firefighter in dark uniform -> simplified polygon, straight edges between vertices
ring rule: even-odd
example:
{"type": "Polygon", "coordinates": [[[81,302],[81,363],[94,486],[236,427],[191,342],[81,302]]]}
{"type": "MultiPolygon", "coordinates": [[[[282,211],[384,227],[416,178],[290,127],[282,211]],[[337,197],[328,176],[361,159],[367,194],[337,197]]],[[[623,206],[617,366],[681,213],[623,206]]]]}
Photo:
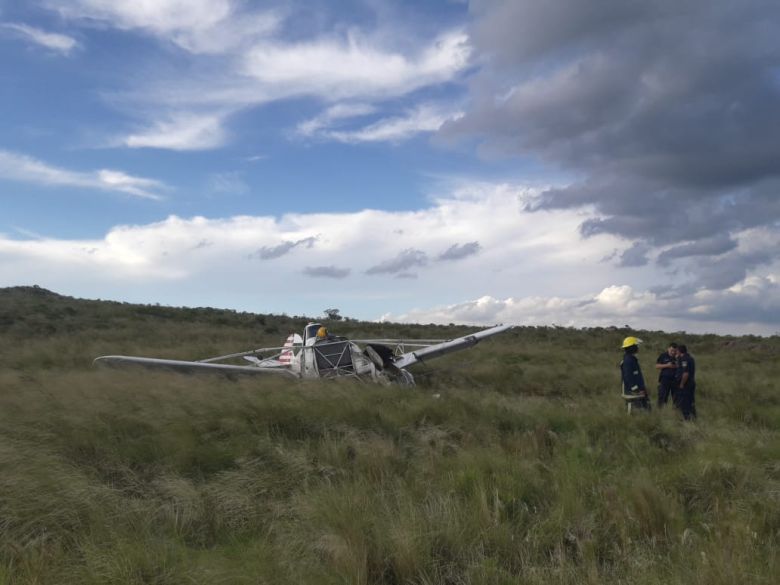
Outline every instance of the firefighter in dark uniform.
{"type": "Polygon", "coordinates": [[[682,344],[678,346],[678,353],[676,375],[676,386],[675,391],[678,395],[677,404],[680,409],[685,420],[694,420],[696,416],[695,396],[696,382],[695,376],[696,372],[696,366],[694,358],[689,354],[686,346],[682,344]]]}
{"type": "Polygon", "coordinates": [[[675,387],[677,363],[677,343],[670,343],[667,350],[659,355],[655,368],[659,370],[658,389],[658,407],[661,408],[666,404],[671,396],[674,404],[678,404],[675,397],[675,387]]]}
{"type": "Polygon", "coordinates": [[[622,348],[624,351],[624,355],[620,365],[624,395],[644,395],[644,399],[637,400],[632,403],[639,408],[650,410],[651,406],[646,387],[639,363],[636,355],[639,349],[638,346],[642,341],[635,337],[628,337],[623,340],[622,348]]]}

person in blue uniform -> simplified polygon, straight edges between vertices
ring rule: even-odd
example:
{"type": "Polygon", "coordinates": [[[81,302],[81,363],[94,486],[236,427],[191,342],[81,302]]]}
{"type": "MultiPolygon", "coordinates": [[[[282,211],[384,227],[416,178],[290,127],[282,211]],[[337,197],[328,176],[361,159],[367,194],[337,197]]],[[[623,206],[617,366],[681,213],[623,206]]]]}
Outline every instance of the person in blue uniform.
{"type": "Polygon", "coordinates": [[[658,407],[661,408],[666,404],[671,396],[673,401],[676,406],[675,391],[675,387],[677,363],[677,343],[670,343],[666,351],[660,354],[656,361],[655,369],[659,370],[658,389],[658,407]]]}
{"type": "Polygon", "coordinates": [[[620,364],[621,373],[624,395],[644,395],[644,399],[634,401],[633,405],[639,408],[650,410],[651,406],[645,383],[636,354],[638,353],[641,340],[635,337],[628,337],[623,340],[622,348],[624,351],[623,359],[620,364]]]}
{"type": "Polygon", "coordinates": [[[678,396],[677,403],[685,420],[694,420],[696,416],[695,394],[696,384],[696,368],[695,359],[689,354],[686,346],[682,344],[678,346],[678,351],[676,375],[675,381],[676,385],[675,391],[678,396]]]}

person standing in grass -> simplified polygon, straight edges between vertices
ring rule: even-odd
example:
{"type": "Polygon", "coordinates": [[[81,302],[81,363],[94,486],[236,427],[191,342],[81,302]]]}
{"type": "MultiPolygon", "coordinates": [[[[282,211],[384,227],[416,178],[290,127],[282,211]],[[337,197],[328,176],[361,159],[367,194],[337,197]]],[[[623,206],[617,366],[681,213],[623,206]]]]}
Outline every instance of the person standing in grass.
{"type": "Polygon", "coordinates": [[[622,346],[624,352],[623,359],[620,364],[623,388],[623,394],[638,396],[644,395],[644,399],[640,399],[633,402],[635,407],[650,410],[651,406],[646,387],[639,362],[636,355],[639,350],[639,344],[643,342],[635,337],[631,336],[624,339],[622,346]]]}
{"type": "Polygon", "coordinates": [[[670,343],[666,351],[660,354],[656,362],[655,368],[659,370],[658,389],[658,407],[661,408],[666,404],[671,396],[674,404],[676,405],[675,391],[675,387],[677,363],[677,349],[678,347],[676,343],[670,343]]]}
{"type": "Polygon", "coordinates": [[[678,396],[676,403],[680,409],[685,420],[694,420],[696,417],[695,394],[696,383],[695,378],[696,369],[695,360],[688,352],[686,345],[678,345],[678,353],[676,375],[675,379],[676,385],[675,391],[678,396]]]}

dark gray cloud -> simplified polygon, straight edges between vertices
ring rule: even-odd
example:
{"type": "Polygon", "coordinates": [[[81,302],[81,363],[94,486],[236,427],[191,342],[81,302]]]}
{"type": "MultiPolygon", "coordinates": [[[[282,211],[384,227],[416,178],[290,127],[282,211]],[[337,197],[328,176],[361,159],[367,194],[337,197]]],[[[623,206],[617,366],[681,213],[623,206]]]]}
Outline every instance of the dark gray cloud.
{"type": "Polygon", "coordinates": [[[728,234],[721,234],[708,238],[704,238],[700,240],[675,246],[661,253],[658,258],[658,263],[664,265],[669,264],[671,260],[695,256],[717,256],[733,250],[737,247],[737,242],[732,239],[728,234]]]}
{"type": "Polygon", "coordinates": [[[320,266],[312,267],[308,266],[303,269],[303,274],[311,277],[318,278],[345,279],[351,272],[349,268],[339,268],[330,264],[329,266],[320,266]]]}
{"type": "Polygon", "coordinates": [[[437,257],[438,260],[458,260],[478,253],[481,247],[477,240],[463,244],[455,244],[451,246],[437,257]]]}
{"type": "Polygon", "coordinates": [[[773,249],[764,249],[745,253],[736,251],[716,257],[701,257],[686,264],[686,270],[694,276],[697,284],[710,289],[723,289],[728,288],[742,281],[748,274],[750,270],[767,263],[777,257],[777,251],[773,249]]]}
{"type": "Polygon", "coordinates": [[[780,3],[761,0],[655,0],[651,2],[558,0],[472,0],[470,6],[475,20],[470,34],[484,65],[471,81],[471,106],[463,118],[447,123],[439,134],[446,140],[475,135],[486,153],[535,158],[579,178],[568,186],[543,192],[530,210],[594,206],[598,215],[580,226],[584,237],[606,232],[659,247],[681,244],[661,257],[664,262],[677,262],[692,255],[713,256],[727,252],[731,234],[759,225],[776,230],[780,214],[780,17],[780,3]]]}
{"type": "Polygon", "coordinates": [[[471,34],[477,46],[492,57],[502,68],[511,69],[531,63],[536,59],[565,52],[572,46],[582,46],[594,37],[608,33],[614,29],[647,17],[650,10],[646,3],[621,0],[602,0],[594,2],[560,2],[556,1],[538,2],[531,0],[471,0],[470,9],[478,21],[471,34]]]}
{"type": "Polygon", "coordinates": [[[632,246],[624,251],[619,258],[618,265],[622,267],[638,267],[645,266],[649,261],[647,255],[651,248],[646,244],[642,242],[635,242],[632,246]]]}
{"type": "Polygon", "coordinates": [[[379,274],[392,274],[407,273],[412,268],[426,265],[428,261],[428,257],[424,251],[417,249],[410,248],[402,251],[394,258],[384,261],[379,264],[368,269],[365,273],[370,275],[379,274]]]}
{"type": "Polygon", "coordinates": [[[301,246],[308,248],[312,248],[318,238],[315,237],[310,237],[294,241],[285,241],[278,245],[274,246],[264,246],[249,256],[252,258],[257,258],[263,260],[275,259],[285,255],[295,248],[301,246]]]}

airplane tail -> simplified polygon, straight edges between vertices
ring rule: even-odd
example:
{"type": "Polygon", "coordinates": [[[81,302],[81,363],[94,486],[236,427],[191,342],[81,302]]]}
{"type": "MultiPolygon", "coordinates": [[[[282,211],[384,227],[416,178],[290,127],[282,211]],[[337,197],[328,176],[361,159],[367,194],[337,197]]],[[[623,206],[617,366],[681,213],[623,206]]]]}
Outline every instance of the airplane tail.
{"type": "Polygon", "coordinates": [[[283,365],[290,366],[295,355],[294,349],[296,346],[300,347],[303,343],[303,339],[299,334],[291,333],[287,338],[283,346],[285,349],[280,353],[279,360],[283,365]]]}

